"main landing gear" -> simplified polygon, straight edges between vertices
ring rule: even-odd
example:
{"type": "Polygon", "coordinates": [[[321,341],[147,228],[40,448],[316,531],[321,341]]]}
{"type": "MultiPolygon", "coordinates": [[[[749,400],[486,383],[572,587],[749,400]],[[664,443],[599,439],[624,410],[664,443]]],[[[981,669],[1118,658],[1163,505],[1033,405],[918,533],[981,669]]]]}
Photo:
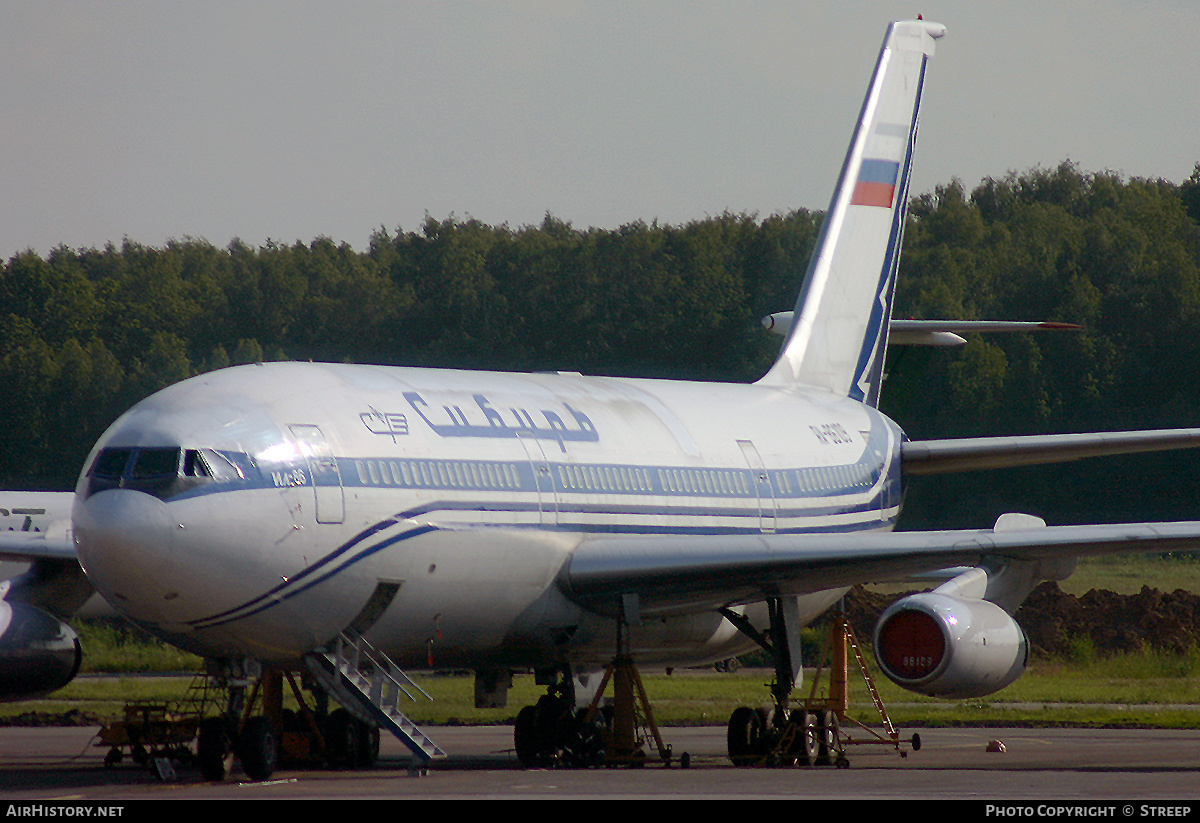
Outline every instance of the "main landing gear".
{"type": "Polygon", "coordinates": [[[920,737],[914,733],[910,741],[902,741],[892,724],[876,688],[852,628],[841,609],[833,615],[829,637],[807,700],[792,701],[791,694],[799,669],[798,636],[789,603],[779,598],[768,600],[770,623],[767,636],[763,636],[738,614],[726,611],[725,616],[772,655],[775,665],[775,676],[772,688],[773,708],[738,707],[732,714],[727,729],[728,754],[735,766],[813,767],[820,766],[850,767],[844,748],[853,744],[876,743],[894,746],[903,758],[908,755],[901,746],[907,742],[914,751],[920,749],[920,737]],[[849,652],[853,652],[885,730],[884,736],[847,716],[849,652]],[[830,671],[829,696],[817,697],[818,686],[826,661],[830,671]],[[843,730],[846,723],[854,724],[871,735],[871,739],[853,739],[843,730]]]}
{"type": "Polygon", "coordinates": [[[576,709],[575,690],[569,671],[563,669],[539,673],[539,683],[547,684],[547,691],[535,705],[523,707],[517,715],[514,732],[515,751],[519,762],[526,767],[563,767],[574,768],[602,765],[605,757],[605,738],[612,716],[603,714],[589,718],[586,711],[576,709]]]}
{"type": "MultiPolygon", "coordinates": [[[[627,648],[623,619],[618,625],[618,655],[606,668],[592,700],[586,708],[577,708],[575,684],[565,666],[547,678],[548,692],[533,706],[527,706],[518,713],[514,735],[517,758],[525,767],[556,767],[579,768],[622,765],[641,767],[653,761],[646,748],[652,744],[659,762],[669,767],[674,759],[671,747],[663,742],[637,669],[627,648]],[[614,693],[612,705],[602,705],[606,687],[612,681],[614,693]]],[[[682,768],[690,766],[690,756],[685,752],[677,760],[682,768]]]]}
{"type": "Polygon", "coordinates": [[[723,613],[735,626],[769,653],[774,663],[774,679],[771,687],[773,700],[772,708],[738,707],[731,715],[727,730],[728,755],[735,766],[793,766],[806,767],[835,765],[840,768],[847,765],[839,734],[839,717],[834,707],[812,699],[795,706],[790,696],[800,671],[799,622],[794,599],[770,598],[767,602],[770,621],[766,636],[759,632],[740,614],[727,610],[723,613]]]}
{"type": "Polygon", "coordinates": [[[831,710],[822,708],[811,710],[802,707],[769,709],[740,707],[733,712],[728,725],[727,742],[730,759],[737,766],[793,766],[802,767],[835,765],[840,769],[848,766],[839,738],[837,714],[831,710]]]}
{"type": "MultiPolygon", "coordinates": [[[[770,627],[763,634],[739,613],[723,610],[724,616],[771,655],[775,672],[772,688],[773,704],[767,708],[743,706],[734,710],[727,726],[728,755],[735,766],[807,767],[830,766],[847,769],[846,746],[875,743],[894,746],[903,758],[905,744],[919,751],[921,738],[914,734],[909,741],[901,740],[887,715],[849,621],[839,608],[831,624],[829,639],[807,699],[791,698],[800,671],[799,618],[795,598],[770,598],[767,602],[770,627]],[[885,731],[883,735],[848,716],[848,669],[851,650],[879,713],[885,731]],[[827,696],[818,697],[818,686],[828,661],[830,684],[827,696]],[[853,739],[846,731],[847,724],[861,727],[872,739],[853,739]]],[[[586,709],[578,709],[574,684],[566,667],[537,682],[549,688],[536,705],[522,709],[516,720],[515,743],[518,760],[527,767],[585,767],[603,765],[644,765],[650,761],[645,748],[652,740],[661,762],[669,766],[674,758],[670,747],[663,743],[624,637],[624,621],[618,621],[618,655],[607,668],[596,695],[586,709]],[[614,700],[611,706],[600,705],[608,681],[614,682],[614,700]]],[[[677,761],[682,768],[691,765],[686,752],[677,761]]]]}

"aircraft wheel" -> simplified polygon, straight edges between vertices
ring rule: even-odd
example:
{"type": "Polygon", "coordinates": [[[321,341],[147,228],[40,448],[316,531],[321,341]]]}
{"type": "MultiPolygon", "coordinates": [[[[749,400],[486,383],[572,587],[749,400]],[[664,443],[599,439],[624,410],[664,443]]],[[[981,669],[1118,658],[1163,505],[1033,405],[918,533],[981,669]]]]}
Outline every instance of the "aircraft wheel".
{"type": "Polygon", "coordinates": [[[359,726],[359,732],[357,736],[357,750],[356,763],[359,767],[369,768],[374,766],[378,758],[380,750],[380,730],[378,726],[360,721],[356,721],[359,726]]]}
{"type": "Polygon", "coordinates": [[[197,745],[197,762],[203,779],[210,782],[222,782],[228,774],[231,751],[230,738],[225,720],[219,717],[210,717],[202,720],[199,726],[197,745]]]}
{"type": "Polygon", "coordinates": [[[729,757],[735,766],[747,766],[753,764],[762,754],[762,743],[765,731],[762,717],[759,712],[752,708],[743,706],[734,710],[729,721],[727,732],[727,742],[729,757]]]}
{"type": "Polygon", "coordinates": [[[519,711],[516,720],[514,730],[514,741],[516,754],[519,762],[528,769],[537,765],[537,709],[533,706],[526,706],[519,711]]]}
{"type": "Polygon", "coordinates": [[[838,729],[838,720],[837,715],[833,710],[823,709],[816,713],[819,741],[818,753],[816,761],[816,765],[830,765],[837,759],[839,750],[838,729]]]}
{"type": "Polygon", "coordinates": [[[795,720],[799,725],[798,734],[798,755],[801,765],[806,766],[816,765],[819,756],[820,746],[820,732],[818,728],[816,713],[807,711],[798,711],[793,713],[795,720]]]}
{"type": "Polygon", "coordinates": [[[331,765],[350,767],[356,767],[362,749],[360,724],[345,708],[339,708],[330,714],[325,725],[326,758],[331,765]]]}
{"type": "Polygon", "coordinates": [[[551,696],[543,696],[536,705],[524,707],[518,714],[514,731],[514,743],[519,762],[526,767],[553,765],[597,765],[602,759],[602,738],[596,729],[584,729],[567,701],[551,696]]]}
{"type": "Polygon", "coordinates": [[[594,719],[590,722],[586,722],[587,709],[578,709],[572,723],[572,728],[567,737],[564,754],[570,766],[585,768],[602,765],[604,761],[604,726],[601,719],[594,719]]]}
{"type": "Polygon", "coordinates": [[[536,741],[539,755],[552,761],[556,759],[564,747],[566,740],[574,725],[574,713],[570,704],[561,698],[547,695],[540,698],[537,705],[536,724],[536,741]]]}
{"type": "Polygon", "coordinates": [[[249,778],[256,781],[267,780],[274,772],[277,765],[277,739],[273,725],[267,717],[257,716],[248,721],[238,740],[238,751],[243,769],[249,778]]]}

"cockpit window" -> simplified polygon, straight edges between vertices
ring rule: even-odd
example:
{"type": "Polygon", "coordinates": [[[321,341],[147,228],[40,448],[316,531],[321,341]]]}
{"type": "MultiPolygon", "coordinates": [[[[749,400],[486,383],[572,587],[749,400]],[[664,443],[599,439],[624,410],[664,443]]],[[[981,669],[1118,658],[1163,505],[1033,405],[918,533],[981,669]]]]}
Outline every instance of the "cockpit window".
{"type": "Polygon", "coordinates": [[[180,448],[146,448],[138,450],[129,477],[134,480],[156,479],[176,476],[179,471],[180,448]]]}
{"type": "Polygon", "coordinates": [[[177,447],[122,447],[101,449],[88,473],[87,495],[110,489],[119,488],[144,492],[165,500],[182,494],[205,484],[216,482],[233,482],[244,480],[245,475],[240,467],[224,454],[208,449],[184,449],[177,447]]]}
{"type": "Polygon", "coordinates": [[[245,471],[227,454],[207,449],[198,452],[209,472],[210,476],[217,480],[226,481],[244,480],[246,476],[245,471]]]}
{"type": "Polygon", "coordinates": [[[118,479],[123,475],[133,450],[120,448],[110,448],[102,450],[95,460],[90,474],[95,477],[118,479]]]}
{"type": "Polygon", "coordinates": [[[184,455],[183,475],[189,477],[211,477],[212,473],[200,451],[196,450],[187,450],[184,455]]]}

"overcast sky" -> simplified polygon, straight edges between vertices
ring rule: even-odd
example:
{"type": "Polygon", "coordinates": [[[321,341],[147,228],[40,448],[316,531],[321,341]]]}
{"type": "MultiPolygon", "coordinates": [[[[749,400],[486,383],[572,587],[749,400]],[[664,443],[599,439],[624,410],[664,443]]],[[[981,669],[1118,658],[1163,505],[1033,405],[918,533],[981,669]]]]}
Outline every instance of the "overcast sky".
{"type": "Polygon", "coordinates": [[[375,229],[418,230],[426,214],[517,226],[539,222],[547,211],[577,227],[614,227],[637,220],[680,223],[728,211],[760,214],[825,208],[888,20],[920,14],[949,28],[928,71],[912,191],[922,193],[958,177],[971,187],[982,179],[1074,159],[1084,170],[1184,181],[1200,157],[1200,2],[891,2],[534,0],[403,2],[78,2],[7,0],[0,12],[0,181],[0,255],[133,241],[158,246],[172,238],[199,237],[224,248],[235,236],[252,245],[328,237],[363,250],[375,229]]]}

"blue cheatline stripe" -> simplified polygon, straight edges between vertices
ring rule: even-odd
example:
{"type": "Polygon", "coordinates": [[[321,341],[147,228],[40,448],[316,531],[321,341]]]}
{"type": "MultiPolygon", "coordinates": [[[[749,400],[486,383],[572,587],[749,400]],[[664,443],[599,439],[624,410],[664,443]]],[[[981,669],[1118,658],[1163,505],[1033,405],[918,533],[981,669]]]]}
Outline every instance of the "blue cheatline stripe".
{"type": "MultiPolygon", "coordinates": [[[[228,624],[257,615],[322,583],[360,561],[401,542],[440,530],[437,526],[423,525],[392,536],[366,547],[337,565],[324,568],[320,574],[312,575],[301,583],[299,579],[290,580],[243,604],[218,614],[187,622],[192,628],[202,630],[228,624]]],[[[757,527],[630,527],[604,529],[587,528],[587,534],[672,535],[686,535],[703,536],[762,534],[757,527]]],[[[777,529],[774,534],[847,533],[878,530],[881,521],[873,520],[842,524],[777,529]]],[[[525,525],[483,526],[478,528],[514,528],[530,530],[546,530],[545,526],[530,523],[525,525]]],[[[578,530],[563,526],[553,530],[571,532],[578,530]]],[[[459,508],[454,504],[446,504],[446,509],[459,508]]],[[[888,525],[894,525],[894,517],[886,521],[888,525]]],[[[314,572],[317,568],[311,568],[305,573],[314,572]]],[[[326,566],[324,561],[317,566],[326,566]]]]}
{"type": "MultiPolygon", "coordinates": [[[[383,533],[414,518],[439,512],[538,511],[538,503],[509,503],[495,507],[479,501],[438,500],[392,515],[361,531],[305,570],[244,603],[221,612],[188,622],[193,628],[202,629],[230,623],[261,613],[324,582],[349,567],[394,545],[440,529],[434,524],[416,524],[388,537],[383,533]]],[[[662,516],[705,516],[726,522],[694,526],[657,526],[653,524],[602,524],[582,522],[551,524],[531,523],[474,523],[475,528],[547,529],[564,532],[644,534],[683,534],[704,535],[761,533],[757,526],[728,525],[729,520],[756,519],[763,513],[758,509],[676,506],[644,507],[644,511],[662,516]]],[[[879,496],[847,506],[825,506],[815,509],[778,509],[774,519],[781,525],[774,533],[846,532],[878,528],[881,522],[873,517],[869,520],[840,524],[786,525],[787,520],[798,517],[810,520],[825,516],[873,513],[896,504],[882,488],[879,496]]],[[[602,506],[565,506],[560,513],[569,518],[610,513],[602,506]]],[[[628,516],[643,507],[622,506],[611,509],[612,514],[628,516]]],[[[456,528],[471,524],[455,523],[456,528]]]]}
{"type": "MultiPolygon", "coordinates": [[[[739,520],[749,521],[762,515],[761,505],[748,506],[760,496],[753,486],[748,490],[665,490],[659,471],[689,471],[693,468],[638,466],[650,488],[627,491],[622,497],[659,497],[655,504],[632,505],[610,501],[573,501],[572,497],[611,496],[615,490],[555,488],[553,492],[561,523],[456,523],[451,527],[541,529],[554,531],[641,534],[719,534],[760,533],[755,525],[737,526],[739,520]],[[660,517],[681,516],[710,518],[713,522],[697,526],[588,522],[591,517],[655,515],[660,517]],[[734,506],[686,504],[695,498],[724,499],[734,506]]],[[[827,474],[820,488],[780,488],[777,481],[790,474],[787,482],[801,484],[800,469],[770,471],[773,479],[770,497],[780,505],[773,513],[779,534],[818,531],[852,531],[879,527],[879,519],[851,523],[802,525],[786,521],[804,518],[818,519],[834,515],[856,515],[893,507],[898,501],[881,484],[894,468],[881,442],[887,439],[887,429],[873,427],[859,463],[823,469],[827,474]],[[801,502],[812,497],[834,498],[859,495],[872,491],[868,501],[807,507],[801,502]],[[843,471],[855,466],[871,469],[848,474],[860,482],[850,482],[843,471]],[[880,467],[870,458],[873,453],[884,462],[880,467]]],[[[255,615],[314,587],[356,563],[394,545],[439,529],[437,525],[413,523],[413,519],[439,512],[538,512],[542,505],[536,501],[440,500],[430,501],[387,517],[353,535],[306,569],[237,606],[188,622],[195,629],[211,628],[255,615]],[[401,530],[390,535],[384,534],[397,527],[401,530]]],[[[257,484],[252,477],[249,483],[216,483],[203,487],[208,494],[272,487],[259,477],[257,484]]],[[[522,477],[520,493],[530,494],[529,479],[522,477]]],[[[719,469],[736,475],[744,472],[740,469],[719,469]]],[[[480,491],[484,489],[458,488],[453,491],[480,491]]],[[[341,459],[340,463],[351,463],[358,459],[341,459]]],[[[345,480],[353,473],[342,471],[345,480]]]]}
{"type": "Polygon", "coordinates": [[[271,608],[316,586],[348,567],[392,545],[411,538],[437,530],[435,526],[427,525],[412,529],[384,540],[360,552],[336,567],[326,568],[322,574],[313,576],[301,585],[295,585],[295,580],[289,581],[244,604],[217,615],[192,621],[187,624],[198,629],[210,628],[249,617],[271,608]],[[280,591],[287,586],[295,586],[286,592],[280,591]]]}

